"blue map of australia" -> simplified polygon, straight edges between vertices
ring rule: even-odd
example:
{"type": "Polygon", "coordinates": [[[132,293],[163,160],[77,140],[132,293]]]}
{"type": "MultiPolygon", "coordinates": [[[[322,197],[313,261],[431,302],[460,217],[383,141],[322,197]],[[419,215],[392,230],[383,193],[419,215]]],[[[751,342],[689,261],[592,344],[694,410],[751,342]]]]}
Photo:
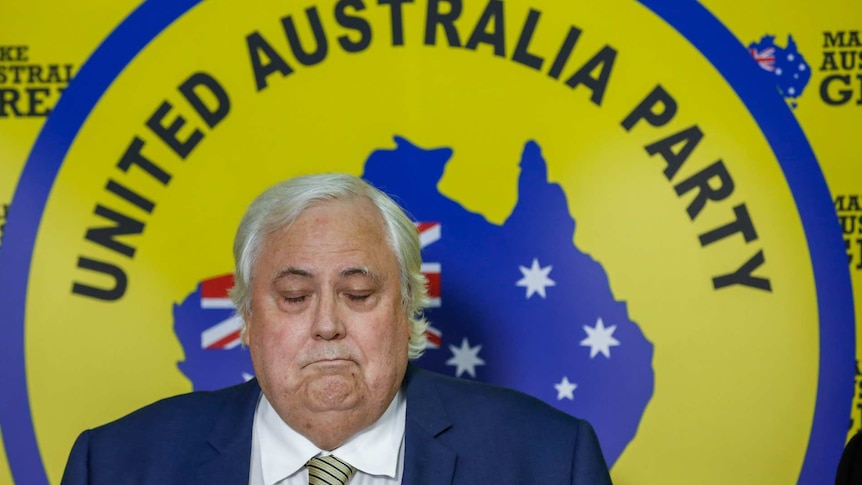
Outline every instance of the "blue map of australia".
{"type": "Polygon", "coordinates": [[[783,48],[775,42],[775,36],[765,35],[757,42],[751,42],[748,47],[750,54],[762,69],[774,77],[779,93],[790,101],[794,109],[797,105],[795,100],[801,96],[811,77],[811,68],[799,51],[792,35],[788,35],[786,44],[783,48]]]}
{"type": "MultiPolygon", "coordinates": [[[[395,149],[374,151],[366,161],[363,178],[393,196],[417,222],[423,245],[423,270],[431,280],[433,306],[425,312],[432,326],[429,336],[431,345],[416,364],[441,373],[514,388],[534,396],[567,413],[590,420],[599,435],[606,460],[612,466],[634,436],[654,388],[653,347],[636,323],[629,317],[625,303],[614,298],[603,266],[572,243],[576,224],[569,212],[566,196],[561,187],[548,181],[546,164],[537,142],[526,142],[521,158],[517,205],[502,225],[494,224],[437,191],[437,186],[454,151],[449,148],[423,149],[397,136],[395,149]]],[[[230,275],[203,275],[206,279],[180,304],[174,304],[174,328],[186,354],[178,366],[198,390],[213,389],[239,383],[253,375],[248,352],[238,345],[238,324],[225,300],[224,281],[230,275]]]]}

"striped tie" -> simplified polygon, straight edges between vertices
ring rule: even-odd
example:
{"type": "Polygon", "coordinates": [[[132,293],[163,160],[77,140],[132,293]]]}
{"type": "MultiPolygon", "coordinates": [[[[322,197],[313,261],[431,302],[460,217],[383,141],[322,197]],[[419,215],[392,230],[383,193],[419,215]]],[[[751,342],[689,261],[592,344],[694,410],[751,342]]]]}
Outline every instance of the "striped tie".
{"type": "Polygon", "coordinates": [[[339,459],[332,455],[326,456],[317,456],[308,461],[306,465],[309,473],[309,485],[345,485],[356,469],[347,463],[339,459]]]}

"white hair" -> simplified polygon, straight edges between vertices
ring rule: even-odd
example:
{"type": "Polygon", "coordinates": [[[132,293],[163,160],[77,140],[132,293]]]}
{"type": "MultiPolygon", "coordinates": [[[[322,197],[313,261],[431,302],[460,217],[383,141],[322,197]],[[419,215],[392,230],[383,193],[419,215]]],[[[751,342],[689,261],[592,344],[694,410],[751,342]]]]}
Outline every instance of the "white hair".
{"type": "Polygon", "coordinates": [[[340,199],[363,198],[370,200],[378,210],[384,221],[387,240],[397,259],[400,275],[401,302],[407,316],[411,331],[408,350],[408,359],[415,359],[423,354],[427,341],[426,331],[428,324],[422,312],[428,304],[426,280],[421,271],[421,253],[417,228],[401,207],[387,195],[360,178],[346,174],[318,174],[293,178],[271,187],[256,198],[250,205],[242,219],[236,234],[233,248],[235,263],[234,286],[230,291],[230,296],[237,309],[237,314],[243,318],[243,335],[247,329],[245,317],[250,312],[252,271],[263,241],[266,236],[292,224],[307,209],[322,202],[340,199]]]}

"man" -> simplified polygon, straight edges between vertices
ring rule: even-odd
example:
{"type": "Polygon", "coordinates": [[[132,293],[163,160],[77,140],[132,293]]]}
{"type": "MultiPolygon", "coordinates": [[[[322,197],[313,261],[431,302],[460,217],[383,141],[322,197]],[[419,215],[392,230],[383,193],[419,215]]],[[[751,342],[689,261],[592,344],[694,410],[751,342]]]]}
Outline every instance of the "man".
{"type": "Polygon", "coordinates": [[[334,174],[299,177],[270,188],[252,203],[239,226],[234,245],[235,287],[230,294],[244,319],[243,340],[250,350],[256,378],[245,384],[212,393],[193,393],[160,401],[110,424],[84,432],[73,446],[62,484],[218,484],[285,485],[315,483],[363,485],[381,484],[570,483],[587,485],[610,484],[610,477],[596,437],[590,425],[521,393],[426,372],[408,364],[424,351],[426,323],[421,312],[427,300],[417,230],[398,205],[383,193],[354,176],[334,174]]]}

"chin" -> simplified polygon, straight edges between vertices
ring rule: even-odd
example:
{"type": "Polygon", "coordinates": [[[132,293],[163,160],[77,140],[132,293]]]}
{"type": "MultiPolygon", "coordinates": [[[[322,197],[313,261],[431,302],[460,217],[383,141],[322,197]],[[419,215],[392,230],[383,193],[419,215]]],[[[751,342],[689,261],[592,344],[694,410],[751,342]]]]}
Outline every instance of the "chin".
{"type": "Polygon", "coordinates": [[[309,384],[307,388],[307,394],[309,401],[313,403],[318,407],[322,409],[335,409],[352,407],[356,402],[360,394],[360,386],[353,375],[332,374],[316,377],[309,384]]]}

